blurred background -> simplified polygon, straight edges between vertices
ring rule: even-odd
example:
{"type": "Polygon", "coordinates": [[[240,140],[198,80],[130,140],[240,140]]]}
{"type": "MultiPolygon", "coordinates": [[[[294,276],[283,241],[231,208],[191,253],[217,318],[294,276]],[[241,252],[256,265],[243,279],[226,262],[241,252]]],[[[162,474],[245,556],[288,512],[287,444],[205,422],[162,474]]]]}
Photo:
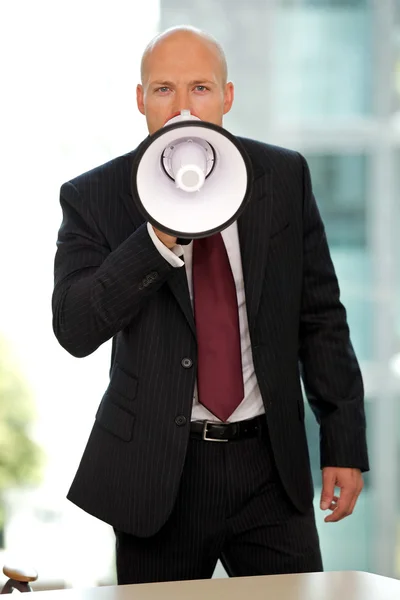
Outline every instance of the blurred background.
{"type": "MultiPolygon", "coordinates": [[[[316,195],[326,225],[328,237],[365,382],[371,469],[354,515],[336,525],[325,524],[319,510],[320,480],[317,427],[309,410],[306,418],[316,490],[315,504],[326,570],[362,570],[400,578],[400,27],[400,0],[112,0],[19,0],[0,4],[1,97],[0,102],[0,160],[1,168],[0,231],[0,562],[22,554],[39,572],[38,588],[114,584],[114,541],[111,529],[64,500],[92,425],[96,410],[107,383],[110,347],[108,343],[86,359],[74,359],[58,346],[51,329],[51,297],[55,243],[60,222],[59,187],[64,181],[134,148],[147,134],[144,119],[136,110],[135,97],[141,54],[150,38],[164,28],[188,23],[214,34],[225,48],[236,93],[234,108],[224,124],[234,133],[301,151],[309,161],[316,195]]],[[[215,576],[226,576],[219,564],[215,576]]]]}

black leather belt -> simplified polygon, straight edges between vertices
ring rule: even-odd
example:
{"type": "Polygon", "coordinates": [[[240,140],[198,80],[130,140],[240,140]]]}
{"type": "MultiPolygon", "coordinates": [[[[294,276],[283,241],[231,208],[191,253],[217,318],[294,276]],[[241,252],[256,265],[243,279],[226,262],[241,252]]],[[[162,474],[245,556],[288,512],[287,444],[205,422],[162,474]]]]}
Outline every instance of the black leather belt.
{"type": "Polygon", "coordinates": [[[255,418],[248,420],[230,423],[222,423],[211,421],[193,421],[190,426],[190,433],[192,437],[200,438],[206,441],[221,442],[227,442],[232,440],[236,440],[258,436],[266,426],[265,414],[255,418]]]}

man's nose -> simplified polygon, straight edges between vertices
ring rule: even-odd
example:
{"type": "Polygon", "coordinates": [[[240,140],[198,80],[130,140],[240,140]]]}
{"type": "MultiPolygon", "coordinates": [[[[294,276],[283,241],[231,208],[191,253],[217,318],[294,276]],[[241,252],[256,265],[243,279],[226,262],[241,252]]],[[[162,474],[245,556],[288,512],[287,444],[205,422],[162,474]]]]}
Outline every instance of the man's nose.
{"type": "Polygon", "coordinates": [[[183,110],[190,110],[191,106],[190,99],[190,95],[187,89],[178,89],[175,98],[175,110],[180,113],[183,110]]]}

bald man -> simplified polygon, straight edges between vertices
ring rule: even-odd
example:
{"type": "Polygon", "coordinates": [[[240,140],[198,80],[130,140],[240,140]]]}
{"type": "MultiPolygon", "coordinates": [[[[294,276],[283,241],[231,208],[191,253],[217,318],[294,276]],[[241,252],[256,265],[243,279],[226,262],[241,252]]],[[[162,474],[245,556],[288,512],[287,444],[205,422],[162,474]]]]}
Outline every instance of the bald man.
{"type": "MultiPolygon", "coordinates": [[[[88,513],[112,525],[116,534],[118,584],[210,578],[220,558],[230,577],[323,570],[313,508],[313,491],[306,437],[300,374],[320,428],[322,483],[321,510],[329,510],[326,522],[336,522],[351,514],[363,485],[362,472],[368,470],[362,378],[352,345],[322,222],[312,192],[308,166],[299,153],[248,139],[236,138],[251,159],[253,174],[251,199],[239,219],[222,232],[180,247],[176,238],[158,230],[144,220],[131,189],[131,170],[136,150],[65,183],[61,188],[62,224],[59,230],[53,298],[53,327],[60,344],[75,357],[87,356],[112,337],[111,375],[68,498],[88,513]]],[[[183,27],[166,31],[152,40],[144,52],[137,94],[138,110],[145,115],[150,135],[158,130],[176,113],[186,108],[200,119],[221,126],[235,99],[233,85],[227,79],[226,59],[220,45],[204,32],[183,27]]]]}

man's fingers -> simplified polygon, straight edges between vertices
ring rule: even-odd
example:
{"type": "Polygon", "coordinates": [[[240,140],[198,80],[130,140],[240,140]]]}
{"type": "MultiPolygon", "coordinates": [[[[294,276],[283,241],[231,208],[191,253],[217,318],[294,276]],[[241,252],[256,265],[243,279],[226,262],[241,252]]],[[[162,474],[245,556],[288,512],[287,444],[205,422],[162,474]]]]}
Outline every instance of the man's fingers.
{"type": "Polygon", "coordinates": [[[347,490],[342,488],[340,496],[332,513],[323,520],[326,522],[337,522],[341,520],[352,513],[357,499],[357,496],[354,490],[351,489],[347,490]]]}
{"type": "Polygon", "coordinates": [[[363,488],[363,485],[361,485],[357,490],[355,494],[352,502],[350,507],[350,511],[349,514],[352,514],[353,512],[359,496],[360,495],[363,488]]]}
{"type": "Polygon", "coordinates": [[[339,498],[338,496],[333,496],[333,498],[330,507],[329,505],[329,510],[333,511],[334,510],[337,508],[337,505],[339,498]]]}
{"type": "Polygon", "coordinates": [[[341,520],[352,513],[356,504],[358,497],[363,489],[364,483],[360,469],[353,468],[325,467],[323,470],[323,487],[321,495],[321,509],[324,510],[328,509],[333,512],[323,520],[326,522],[336,522],[341,520]],[[335,486],[340,489],[340,498],[334,495],[335,486]]]}
{"type": "Polygon", "coordinates": [[[328,509],[333,501],[336,480],[335,473],[327,470],[323,472],[323,486],[321,494],[320,509],[324,510],[328,509]]]}

